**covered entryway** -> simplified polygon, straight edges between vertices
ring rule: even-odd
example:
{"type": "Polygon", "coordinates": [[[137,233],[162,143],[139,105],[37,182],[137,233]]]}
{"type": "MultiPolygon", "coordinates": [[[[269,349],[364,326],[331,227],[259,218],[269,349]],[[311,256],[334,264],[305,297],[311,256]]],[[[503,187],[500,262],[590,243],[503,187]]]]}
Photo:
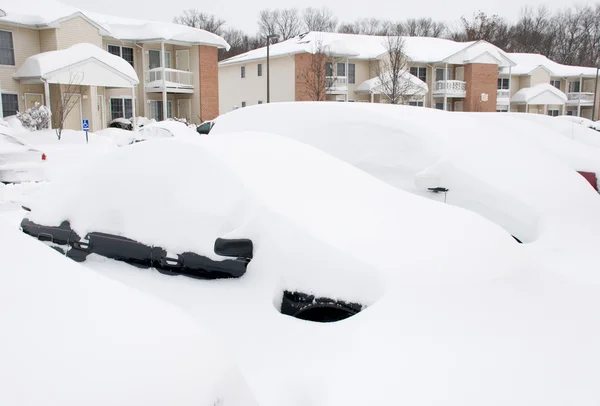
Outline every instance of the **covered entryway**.
{"type": "Polygon", "coordinates": [[[40,105],[44,105],[43,94],[33,93],[25,93],[25,109],[29,109],[35,106],[36,103],[39,103],[40,105]]]}
{"type": "MultiPolygon", "coordinates": [[[[93,44],[81,43],[66,49],[42,53],[27,58],[23,64],[12,77],[24,84],[43,84],[45,103],[51,110],[54,117],[61,121],[64,129],[81,130],[81,120],[89,120],[91,128],[102,128],[104,123],[96,123],[97,119],[103,120],[103,114],[94,114],[98,111],[103,111],[104,105],[99,108],[98,104],[101,99],[97,97],[96,87],[105,87],[131,88],[133,100],[133,109],[135,113],[135,87],[140,83],[135,71],[129,63],[120,57],[113,55],[93,44]]],[[[134,128],[136,114],[133,114],[134,128]]]]}
{"type": "MultiPolygon", "coordinates": [[[[398,73],[398,80],[396,85],[401,98],[408,104],[413,103],[417,105],[423,106],[425,96],[428,92],[428,88],[427,84],[407,71],[398,73]]],[[[392,78],[391,74],[384,74],[383,80],[379,77],[372,78],[363,82],[355,89],[354,93],[358,95],[369,95],[371,103],[375,102],[375,96],[379,96],[380,101],[384,103],[392,87],[391,82],[392,78]]]]}
{"type": "Polygon", "coordinates": [[[519,105],[524,107],[524,112],[528,113],[531,112],[548,114],[548,110],[549,106],[558,106],[561,111],[561,115],[564,114],[565,103],[567,102],[567,95],[552,85],[544,83],[528,88],[524,88],[518,91],[510,100],[511,105],[519,105]]]}

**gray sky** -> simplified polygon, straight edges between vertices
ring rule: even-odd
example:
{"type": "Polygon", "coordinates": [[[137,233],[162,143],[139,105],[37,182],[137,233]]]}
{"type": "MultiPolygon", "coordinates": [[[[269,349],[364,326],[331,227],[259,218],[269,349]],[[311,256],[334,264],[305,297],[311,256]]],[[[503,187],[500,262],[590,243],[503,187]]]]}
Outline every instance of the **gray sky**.
{"type": "MultiPolygon", "coordinates": [[[[87,10],[112,15],[118,14],[124,17],[163,21],[170,21],[184,9],[193,8],[216,15],[226,20],[229,26],[241,29],[253,35],[257,30],[256,22],[259,10],[266,8],[307,7],[328,7],[343,21],[352,21],[361,17],[374,17],[392,20],[400,20],[413,17],[427,17],[452,23],[463,15],[469,16],[478,10],[512,19],[517,18],[522,7],[526,5],[535,8],[543,4],[552,9],[562,8],[574,3],[555,0],[533,0],[526,2],[519,0],[494,0],[490,1],[472,0],[425,0],[401,1],[379,0],[327,0],[323,1],[307,0],[260,0],[252,2],[235,0],[233,1],[217,0],[202,2],[195,0],[169,0],[165,1],[153,0],[62,0],[62,2],[87,10]]],[[[576,4],[593,4],[594,1],[580,1],[576,4]]]]}

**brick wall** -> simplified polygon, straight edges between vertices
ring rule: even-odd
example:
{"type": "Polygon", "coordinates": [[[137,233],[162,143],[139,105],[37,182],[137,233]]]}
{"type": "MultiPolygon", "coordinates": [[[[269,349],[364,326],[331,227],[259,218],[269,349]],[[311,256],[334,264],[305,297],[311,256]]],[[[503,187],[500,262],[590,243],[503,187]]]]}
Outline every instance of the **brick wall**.
{"type": "Polygon", "coordinates": [[[200,117],[202,121],[209,120],[216,118],[219,114],[218,69],[218,48],[209,46],[199,46],[199,60],[200,82],[200,117]]]}
{"type": "Polygon", "coordinates": [[[310,66],[312,62],[312,55],[307,53],[295,55],[295,101],[310,101],[311,98],[307,89],[308,86],[306,81],[306,77],[305,73],[310,71],[310,66]]]}
{"type": "Polygon", "coordinates": [[[464,111],[496,112],[497,90],[498,66],[493,64],[467,64],[464,68],[464,78],[466,82],[466,96],[464,102],[464,111]],[[481,94],[486,93],[489,96],[487,102],[481,101],[481,94]]]}

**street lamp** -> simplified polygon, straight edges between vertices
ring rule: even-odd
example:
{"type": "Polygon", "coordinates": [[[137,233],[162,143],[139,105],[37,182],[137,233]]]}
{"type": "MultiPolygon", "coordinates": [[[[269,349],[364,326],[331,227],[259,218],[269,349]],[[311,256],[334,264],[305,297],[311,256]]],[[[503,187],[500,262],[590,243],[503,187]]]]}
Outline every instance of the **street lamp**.
{"type": "Polygon", "coordinates": [[[278,35],[272,34],[271,35],[267,35],[267,86],[267,103],[270,103],[270,43],[272,39],[278,40],[278,35]]]}

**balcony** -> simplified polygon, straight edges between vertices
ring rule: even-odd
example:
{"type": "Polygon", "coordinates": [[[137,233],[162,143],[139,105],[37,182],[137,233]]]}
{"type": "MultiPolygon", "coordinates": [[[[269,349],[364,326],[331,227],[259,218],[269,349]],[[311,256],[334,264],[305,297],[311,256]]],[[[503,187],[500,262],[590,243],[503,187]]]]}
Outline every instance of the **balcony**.
{"type": "Polygon", "coordinates": [[[592,106],[594,99],[594,92],[568,92],[567,95],[567,105],[573,105],[592,106]]]}
{"type": "Polygon", "coordinates": [[[497,104],[500,105],[509,105],[510,103],[510,90],[506,89],[498,89],[497,92],[497,104]]]}
{"type": "MultiPolygon", "coordinates": [[[[193,73],[188,71],[184,71],[168,68],[164,69],[165,78],[164,85],[167,92],[174,93],[194,93],[193,78],[193,73]]],[[[163,69],[159,67],[145,71],[145,88],[147,92],[163,92],[163,69]]]]}
{"type": "Polygon", "coordinates": [[[326,82],[326,93],[335,95],[336,94],[347,94],[348,88],[347,77],[337,77],[329,76],[325,78],[326,82]]]}
{"type": "Polygon", "coordinates": [[[445,81],[441,80],[442,81],[436,81],[435,86],[433,93],[434,96],[442,96],[458,98],[464,98],[466,95],[466,83],[463,81],[453,80],[449,80],[445,81]]]}

